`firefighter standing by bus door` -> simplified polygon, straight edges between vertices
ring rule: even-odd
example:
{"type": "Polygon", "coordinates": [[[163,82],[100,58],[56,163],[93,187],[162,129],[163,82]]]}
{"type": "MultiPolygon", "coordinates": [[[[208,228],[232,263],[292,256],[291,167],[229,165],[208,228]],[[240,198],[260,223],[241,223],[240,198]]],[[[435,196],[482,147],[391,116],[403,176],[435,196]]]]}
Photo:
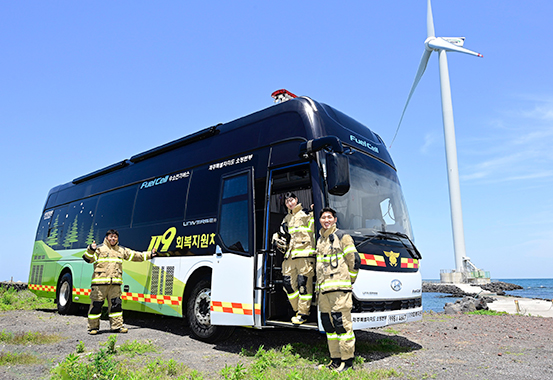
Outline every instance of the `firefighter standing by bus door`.
{"type": "Polygon", "coordinates": [[[110,328],[112,332],[126,333],[129,330],[123,326],[123,319],[121,293],[122,276],[123,272],[122,265],[123,260],[132,261],[142,261],[149,260],[157,255],[155,248],[150,252],[145,252],[141,253],[130,249],[119,246],[119,234],[117,230],[111,229],[107,231],[103,244],[97,246],[95,242],[89,245],[84,255],[82,256],[85,261],[94,265],[90,297],[91,303],[88,314],[88,330],[89,334],[93,335],[97,334],[100,326],[100,318],[104,301],[107,297],[108,301],[108,309],[110,324],[110,328]]]}
{"type": "Polygon", "coordinates": [[[352,286],[356,279],[361,264],[359,255],[355,247],[352,237],[338,230],[336,226],[337,219],[335,210],[325,206],[320,213],[320,222],[322,226],[316,248],[317,258],[316,270],[318,299],[321,322],[326,333],[331,361],[326,367],[340,372],[352,368],[355,348],[355,337],[352,326],[351,312],[352,308],[352,286]]]}
{"type": "Polygon", "coordinates": [[[280,229],[288,230],[289,236],[289,243],[283,235],[287,233],[275,233],[272,240],[284,254],[284,259],[282,265],[282,271],[284,287],[291,305],[296,314],[292,319],[292,323],[298,325],[304,323],[309,315],[313,293],[313,282],[315,261],[314,236],[314,226],[313,213],[304,211],[295,194],[288,191],[285,195],[285,204],[289,212],[284,218],[280,229]]]}

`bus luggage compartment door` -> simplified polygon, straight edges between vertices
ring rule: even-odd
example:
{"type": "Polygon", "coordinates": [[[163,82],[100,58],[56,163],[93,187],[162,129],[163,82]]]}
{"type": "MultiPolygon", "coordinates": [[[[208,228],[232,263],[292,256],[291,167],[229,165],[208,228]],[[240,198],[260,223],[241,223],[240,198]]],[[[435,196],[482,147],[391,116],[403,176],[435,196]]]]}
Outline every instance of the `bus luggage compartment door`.
{"type": "MultiPolygon", "coordinates": [[[[260,305],[253,302],[254,293],[252,276],[254,261],[253,257],[219,252],[214,255],[212,283],[211,306],[211,323],[214,325],[227,325],[250,326],[254,325],[254,314],[260,314],[260,305]]],[[[219,246],[217,250],[220,251],[219,246]]]]}

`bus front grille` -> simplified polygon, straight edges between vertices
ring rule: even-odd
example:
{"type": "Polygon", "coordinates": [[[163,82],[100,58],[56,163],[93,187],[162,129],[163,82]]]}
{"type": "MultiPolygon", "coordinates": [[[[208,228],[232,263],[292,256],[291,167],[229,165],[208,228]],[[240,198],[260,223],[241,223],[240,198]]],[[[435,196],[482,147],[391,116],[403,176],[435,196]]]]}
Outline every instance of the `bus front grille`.
{"type": "Polygon", "coordinates": [[[356,313],[367,312],[382,312],[386,311],[407,310],[417,308],[422,306],[422,297],[413,298],[400,300],[393,300],[371,301],[360,301],[354,298],[353,303],[353,308],[352,312],[358,312],[356,313]]]}

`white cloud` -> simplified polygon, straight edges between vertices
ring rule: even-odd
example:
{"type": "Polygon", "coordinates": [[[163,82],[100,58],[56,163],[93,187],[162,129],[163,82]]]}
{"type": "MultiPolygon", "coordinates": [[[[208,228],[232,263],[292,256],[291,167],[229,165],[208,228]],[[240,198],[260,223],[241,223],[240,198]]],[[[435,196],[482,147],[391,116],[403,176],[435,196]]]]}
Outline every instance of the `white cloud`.
{"type": "Polygon", "coordinates": [[[489,135],[471,141],[468,160],[462,162],[463,166],[461,172],[465,173],[460,177],[465,181],[485,181],[490,182],[525,181],[531,179],[548,179],[553,178],[553,110],[553,100],[533,98],[531,105],[521,110],[509,110],[500,118],[490,123],[491,130],[483,128],[482,134],[489,133],[489,135]],[[474,158],[480,161],[474,162],[474,158]]]}
{"type": "Polygon", "coordinates": [[[428,133],[424,136],[424,143],[420,149],[420,152],[425,155],[431,151],[437,144],[440,140],[440,136],[437,132],[433,131],[428,133]]]}

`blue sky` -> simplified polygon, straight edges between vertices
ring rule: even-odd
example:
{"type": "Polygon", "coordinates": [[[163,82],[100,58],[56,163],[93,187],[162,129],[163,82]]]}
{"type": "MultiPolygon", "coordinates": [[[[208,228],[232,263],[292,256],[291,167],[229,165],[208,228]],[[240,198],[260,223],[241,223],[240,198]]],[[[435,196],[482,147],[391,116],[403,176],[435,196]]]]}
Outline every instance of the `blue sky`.
{"type": "MultiPolygon", "coordinates": [[[[27,280],[30,257],[39,217],[50,188],[208,126],[229,121],[272,105],[271,91],[283,88],[328,104],[363,122],[390,144],[421,57],[426,33],[426,0],[399,0],[395,1],[207,2],[149,1],[16,1],[0,3],[0,119],[1,201],[0,236],[0,280],[27,280]]],[[[465,47],[483,54],[484,58],[452,53],[448,55],[453,99],[467,254],[477,266],[490,271],[493,278],[550,278],[553,265],[553,99],[551,1],[470,1],[433,0],[435,35],[449,37],[466,36],[465,47]]],[[[454,269],[454,262],[442,123],[437,55],[434,54],[412,99],[391,152],[398,169],[419,250],[423,253],[422,278],[439,278],[440,269],[454,269]]]]}

